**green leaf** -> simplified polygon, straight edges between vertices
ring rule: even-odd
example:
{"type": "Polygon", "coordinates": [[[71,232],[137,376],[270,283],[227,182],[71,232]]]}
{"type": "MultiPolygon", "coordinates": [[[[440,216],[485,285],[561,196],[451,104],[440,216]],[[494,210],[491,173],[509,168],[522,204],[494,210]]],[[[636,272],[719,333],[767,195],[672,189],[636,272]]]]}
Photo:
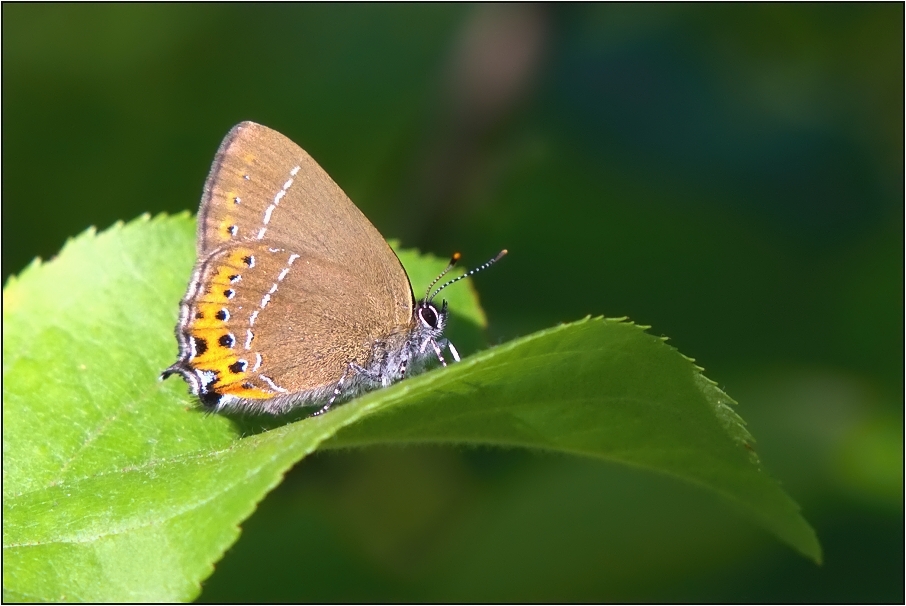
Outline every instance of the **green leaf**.
{"type": "MultiPolygon", "coordinates": [[[[692,362],[642,328],[622,320],[589,319],[539,332],[358,398],[321,417],[307,419],[231,418],[202,413],[179,380],[158,381],[159,372],[175,358],[174,329],[177,307],[194,259],[194,221],[185,216],[139,220],[97,235],[90,231],[67,243],[59,257],[45,264],[34,263],[4,288],[3,393],[3,502],[4,598],[8,600],[169,601],[192,599],[225,550],[238,538],[239,525],[292,465],[316,449],[408,442],[482,443],[543,449],[615,461],[668,474],[706,488],[804,554],[820,561],[818,541],[793,501],[759,467],[741,420],[729,407],[732,402],[692,362]]],[[[456,315],[455,337],[476,343],[484,318],[469,287],[444,290],[456,315]]],[[[446,263],[442,260],[400,253],[418,293],[446,263]]]]}

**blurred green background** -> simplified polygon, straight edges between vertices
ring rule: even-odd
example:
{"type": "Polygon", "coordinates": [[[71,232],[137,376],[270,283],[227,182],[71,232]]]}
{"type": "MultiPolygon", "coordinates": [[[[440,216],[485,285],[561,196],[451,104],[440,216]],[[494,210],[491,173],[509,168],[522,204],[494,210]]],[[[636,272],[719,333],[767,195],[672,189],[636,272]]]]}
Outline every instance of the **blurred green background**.
{"type": "Polygon", "coordinates": [[[255,120],[283,132],[311,153],[385,235],[444,257],[457,249],[474,266],[506,246],[511,256],[477,281],[493,344],[589,314],[628,317],[665,336],[737,400],[767,468],[800,504],[825,547],[825,564],[816,567],[701,492],[667,478],[603,463],[522,451],[434,446],[320,453],[301,463],[258,509],[202,591],[207,601],[714,601],[903,602],[904,5],[468,5],[60,5],[7,3],[2,6],[2,269],[4,280],[38,256],[50,259],[70,235],[148,213],[195,211],[207,170],[223,135],[240,120],[255,120]]]}

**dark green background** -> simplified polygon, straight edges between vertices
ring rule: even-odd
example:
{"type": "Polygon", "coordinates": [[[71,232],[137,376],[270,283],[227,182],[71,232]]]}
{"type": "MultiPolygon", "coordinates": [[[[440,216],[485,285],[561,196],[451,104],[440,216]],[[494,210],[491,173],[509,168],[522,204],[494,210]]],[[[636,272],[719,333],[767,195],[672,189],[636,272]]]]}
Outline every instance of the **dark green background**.
{"type": "Polygon", "coordinates": [[[202,600],[480,600],[903,601],[903,449],[904,45],[902,4],[521,6],[415,5],[248,6],[244,5],[6,5],[2,6],[2,271],[5,280],[37,256],[50,259],[70,235],[142,214],[194,210],[219,140],[234,123],[251,119],[280,130],[311,152],[385,235],[444,257],[457,249],[474,266],[506,246],[512,255],[477,281],[494,343],[589,314],[631,317],[691,356],[736,400],[768,468],[801,505],[825,546],[825,564],[818,568],[692,488],[659,477],[606,464],[518,451],[430,447],[319,454],[302,463],[246,523],[242,537],[206,582],[202,600]]]}

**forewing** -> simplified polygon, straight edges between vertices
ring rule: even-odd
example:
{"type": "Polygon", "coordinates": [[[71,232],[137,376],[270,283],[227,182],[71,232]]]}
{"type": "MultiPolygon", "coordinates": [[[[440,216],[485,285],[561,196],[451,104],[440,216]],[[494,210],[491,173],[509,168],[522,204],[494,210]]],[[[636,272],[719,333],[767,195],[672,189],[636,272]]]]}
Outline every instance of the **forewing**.
{"type": "Polygon", "coordinates": [[[201,259],[209,251],[225,244],[242,241],[261,242],[273,247],[328,260],[355,278],[358,293],[381,300],[379,307],[383,320],[395,323],[409,322],[413,307],[412,291],[405,271],[381,235],[337,185],[304,150],[280,133],[252,122],[243,122],[232,129],[221,144],[205,186],[199,213],[198,254],[201,259]]]}

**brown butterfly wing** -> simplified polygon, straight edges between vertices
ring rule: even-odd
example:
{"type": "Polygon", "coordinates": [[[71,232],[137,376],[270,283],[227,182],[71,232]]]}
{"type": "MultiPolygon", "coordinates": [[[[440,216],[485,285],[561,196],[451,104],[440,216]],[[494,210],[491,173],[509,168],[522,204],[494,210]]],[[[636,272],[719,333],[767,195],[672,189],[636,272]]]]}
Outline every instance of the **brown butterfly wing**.
{"type": "Polygon", "coordinates": [[[251,399],[263,399],[325,387],[337,381],[350,361],[365,364],[375,341],[407,329],[412,319],[414,299],[407,275],[395,255],[377,231],[334,182],[302,149],[278,132],[247,121],[235,127],[223,141],[206,183],[199,213],[198,251],[199,261],[186,301],[187,335],[204,342],[204,351],[191,359],[192,368],[216,373],[215,392],[251,399]]]}

